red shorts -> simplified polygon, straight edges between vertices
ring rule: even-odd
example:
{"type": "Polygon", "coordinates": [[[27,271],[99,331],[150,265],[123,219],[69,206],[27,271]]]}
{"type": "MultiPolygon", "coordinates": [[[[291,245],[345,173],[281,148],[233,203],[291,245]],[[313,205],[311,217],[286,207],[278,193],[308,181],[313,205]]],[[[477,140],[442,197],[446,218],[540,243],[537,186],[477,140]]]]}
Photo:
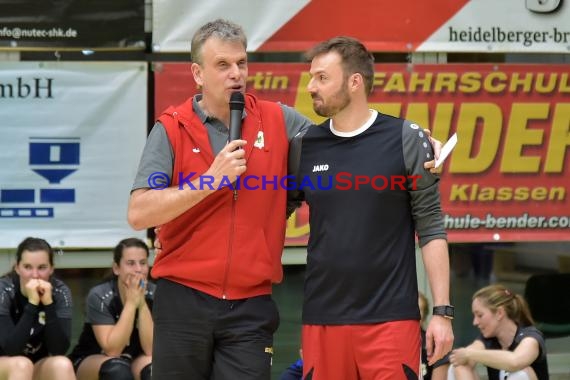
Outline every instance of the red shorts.
{"type": "Polygon", "coordinates": [[[373,324],[351,325],[302,325],[303,379],[324,380],[404,380],[418,379],[420,363],[421,338],[419,321],[409,320],[373,324]],[[312,372],[312,377],[307,375],[312,372]]]}

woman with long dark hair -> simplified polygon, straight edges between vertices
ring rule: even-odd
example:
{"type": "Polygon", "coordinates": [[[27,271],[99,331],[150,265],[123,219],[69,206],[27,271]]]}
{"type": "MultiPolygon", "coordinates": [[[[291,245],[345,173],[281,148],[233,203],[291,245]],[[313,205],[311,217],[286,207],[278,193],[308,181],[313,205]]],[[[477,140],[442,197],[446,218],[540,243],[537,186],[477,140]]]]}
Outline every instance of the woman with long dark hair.
{"type": "Polygon", "coordinates": [[[52,247],[43,239],[28,237],[19,244],[16,254],[16,262],[12,271],[0,278],[0,380],[68,380],[75,379],[72,363],[65,355],[70,345],[72,325],[72,301],[70,289],[60,280],[53,276],[54,264],[52,247]]]}
{"type": "Polygon", "coordinates": [[[112,267],[113,271],[112,278],[92,288],[87,295],[86,318],[79,342],[70,355],[77,374],[77,378],[81,380],[150,380],[151,373],[153,324],[151,313],[155,285],[148,281],[149,267],[149,249],[142,240],[135,238],[127,238],[118,243],[114,250],[112,267]]]}

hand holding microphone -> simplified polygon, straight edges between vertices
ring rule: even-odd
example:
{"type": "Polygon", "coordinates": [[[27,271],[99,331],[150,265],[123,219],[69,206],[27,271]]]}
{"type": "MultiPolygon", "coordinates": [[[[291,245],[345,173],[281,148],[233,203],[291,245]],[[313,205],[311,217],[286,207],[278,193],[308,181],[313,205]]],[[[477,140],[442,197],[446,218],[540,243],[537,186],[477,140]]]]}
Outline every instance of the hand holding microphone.
{"type": "Polygon", "coordinates": [[[241,148],[246,142],[241,139],[242,117],[245,104],[244,97],[241,92],[237,91],[231,94],[229,105],[230,110],[229,127],[229,133],[228,144],[218,153],[209,169],[205,174],[212,176],[216,179],[213,186],[217,187],[218,182],[225,177],[230,178],[233,184],[237,177],[244,173],[246,169],[245,151],[241,148]]]}

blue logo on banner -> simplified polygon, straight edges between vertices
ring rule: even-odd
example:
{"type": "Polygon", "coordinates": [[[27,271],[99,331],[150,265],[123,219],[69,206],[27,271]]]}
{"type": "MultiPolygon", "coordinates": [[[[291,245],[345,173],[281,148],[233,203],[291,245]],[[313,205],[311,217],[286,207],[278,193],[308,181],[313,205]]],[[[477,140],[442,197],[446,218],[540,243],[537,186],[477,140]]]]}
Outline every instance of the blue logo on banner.
{"type": "MultiPolygon", "coordinates": [[[[80,162],[80,147],[79,138],[55,138],[31,137],[29,145],[29,163],[31,170],[47,180],[49,185],[58,185],[65,178],[77,170],[80,162]]],[[[0,189],[0,204],[13,204],[13,207],[0,207],[0,218],[8,217],[49,218],[54,216],[54,207],[26,207],[20,204],[36,203],[36,198],[41,204],[52,203],[75,203],[75,188],[60,188],[52,186],[48,188],[8,189],[0,189]]]]}

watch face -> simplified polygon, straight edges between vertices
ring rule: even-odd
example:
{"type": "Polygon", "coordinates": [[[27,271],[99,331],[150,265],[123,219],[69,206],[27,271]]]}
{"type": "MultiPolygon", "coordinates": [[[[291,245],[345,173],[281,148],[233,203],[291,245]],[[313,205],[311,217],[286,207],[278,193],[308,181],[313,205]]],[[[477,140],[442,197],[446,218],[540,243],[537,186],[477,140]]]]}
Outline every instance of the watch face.
{"type": "Polygon", "coordinates": [[[454,316],[454,307],[450,305],[443,305],[441,306],[435,306],[433,309],[433,315],[437,315],[442,316],[449,318],[453,318],[454,316]]]}

